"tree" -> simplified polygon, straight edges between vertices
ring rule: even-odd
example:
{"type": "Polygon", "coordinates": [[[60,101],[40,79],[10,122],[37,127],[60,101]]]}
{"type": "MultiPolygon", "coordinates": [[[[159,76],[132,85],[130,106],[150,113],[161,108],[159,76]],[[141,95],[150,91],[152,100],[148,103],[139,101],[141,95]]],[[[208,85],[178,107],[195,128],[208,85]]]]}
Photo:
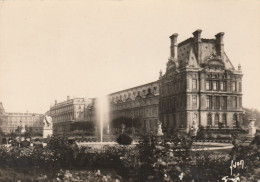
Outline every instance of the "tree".
{"type": "Polygon", "coordinates": [[[250,122],[250,118],[255,118],[256,120],[255,126],[256,124],[256,126],[260,126],[260,111],[259,111],[256,109],[243,108],[244,112],[244,116],[243,120],[244,120],[242,124],[246,126],[248,126],[249,122],[250,122]]]}

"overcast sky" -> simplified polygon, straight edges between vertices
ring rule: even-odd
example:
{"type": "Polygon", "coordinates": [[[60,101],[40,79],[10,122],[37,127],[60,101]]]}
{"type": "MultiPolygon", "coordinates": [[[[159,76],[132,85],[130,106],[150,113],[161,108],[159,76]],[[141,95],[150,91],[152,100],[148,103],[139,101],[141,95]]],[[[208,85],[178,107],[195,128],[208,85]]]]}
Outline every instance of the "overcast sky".
{"type": "Polygon", "coordinates": [[[224,40],[226,53],[235,67],[240,63],[244,74],[243,81],[243,106],[260,109],[260,0],[237,1],[227,0],[200,0],[163,1],[147,0],[58,0],[37,0],[33,1],[17,0],[8,1],[0,1],[0,101],[4,105],[6,112],[46,112],[55,99],[59,102],[65,100],[68,95],[76,97],[94,97],[101,94],[113,92],[154,81],[158,79],[160,69],[165,72],[166,63],[170,53],[170,43],[169,36],[174,33],[179,33],[178,42],[188,39],[196,29],[202,29],[202,38],[215,38],[216,33],[225,32],[224,40]]]}

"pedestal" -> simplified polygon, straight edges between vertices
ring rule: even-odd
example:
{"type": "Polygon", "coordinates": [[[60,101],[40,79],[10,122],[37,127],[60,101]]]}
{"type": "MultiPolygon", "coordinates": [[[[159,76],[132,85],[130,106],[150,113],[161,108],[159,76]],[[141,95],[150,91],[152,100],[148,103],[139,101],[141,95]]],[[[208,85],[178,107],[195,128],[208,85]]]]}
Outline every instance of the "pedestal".
{"type": "Polygon", "coordinates": [[[53,134],[53,129],[47,129],[43,128],[43,138],[47,138],[52,136],[53,134]]]}

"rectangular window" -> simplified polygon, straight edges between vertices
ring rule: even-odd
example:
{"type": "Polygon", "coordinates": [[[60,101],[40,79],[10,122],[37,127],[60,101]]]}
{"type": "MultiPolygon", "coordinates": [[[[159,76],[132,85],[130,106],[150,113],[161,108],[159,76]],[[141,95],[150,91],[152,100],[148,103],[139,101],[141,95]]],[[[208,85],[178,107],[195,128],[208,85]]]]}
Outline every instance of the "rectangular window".
{"type": "Polygon", "coordinates": [[[236,91],[236,82],[232,82],[232,91],[236,91]]]}
{"type": "Polygon", "coordinates": [[[220,97],[218,96],[216,96],[215,103],[215,109],[219,109],[220,107],[220,97]]]}
{"type": "Polygon", "coordinates": [[[223,91],[224,89],[224,83],[222,82],[220,82],[220,90],[223,91]]]}
{"type": "Polygon", "coordinates": [[[197,80],[192,80],[192,89],[197,89],[197,80]]]}
{"type": "Polygon", "coordinates": [[[210,90],[210,81],[206,81],[206,90],[210,90]]]}
{"type": "Polygon", "coordinates": [[[225,96],[223,97],[222,98],[221,103],[221,107],[222,109],[226,109],[227,107],[227,97],[225,96]]]}
{"type": "Polygon", "coordinates": [[[212,104],[214,110],[216,107],[216,97],[212,96],[212,104]]]}
{"type": "Polygon", "coordinates": [[[193,107],[197,107],[197,97],[198,96],[194,95],[192,97],[192,105],[193,107]]]}
{"type": "Polygon", "coordinates": [[[242,84],[243,83],[239,82],[239,92],[243,91],[242,90],[242,84]]]}
{"type": "Polygon", "coordinates": [[[208,114],[207,119],[207,124],[208,126],[212,126],[212,115],[210,114],[208,114]]]}
{"type": "Polygon", "coordinates": [[[210,108],[210,96],[206,96],[206,104],[207,108],[210,108]]]}
{"type": "Polygon", "coordinates": [[[222,117],[222,122],[225,127],[227,124],[226,118],[226,114],[223,114],[222,117]]]}
{"type": "Polygon", "coordinates": [[[232,99],[233,104],[233,108],[237,108],[237,99],[238,98],[234,97],[232,99]]]}
{"type": "Polygon", "coordinates": [[[219,114],[216,114],[215,117],[215,123],[214,121],[215,126],[218,126],[219,122],[219,114]]]}
{"type": "Polygon", "coordinates": [[[189,91],[190,87],[190,79],[185,80],[187,81],[187,88],[189,91]]]}
{"type": "Polygon", "coordinates": [[[217,83],[218,82],[214,81],[212,83],[213,90],[216,91],[217,89],[217,83]]]}

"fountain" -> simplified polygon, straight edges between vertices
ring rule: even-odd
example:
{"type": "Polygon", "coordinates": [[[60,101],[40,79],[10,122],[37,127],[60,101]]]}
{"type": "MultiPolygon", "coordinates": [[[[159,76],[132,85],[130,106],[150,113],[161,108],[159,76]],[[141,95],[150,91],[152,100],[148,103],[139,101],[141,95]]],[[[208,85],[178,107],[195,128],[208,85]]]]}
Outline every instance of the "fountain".
{"type": "Polygon", "coordinates": [[[104,127],[106,124],[108,128],[109,127],[108,125],[109,115],[109,111],[108,100],[107,96],[100,96],[98,99],[98,112],[99,118],[98,116],[100,131],[100,141],[102,144],[103,140],[104,134],[103,131],[104,133],[104,127]]]}
{"type": "Polygon", "coordinates": [[[109,106],[108,97],[104,95],[101,96],[97,98],[97,121],[99,125],[99,126],[95,128],[96,133],[100,138],[98,142],[81,142],[76,144],[79,146],[90,146],[93,148],[100,148],[104,145],[115,145],[118,143],[114,142],[110,142],[104,141],[105,136],[104,135],[104,128],[108,128],[106,130],[106,134],[108,135],[110,134],[109,121],[109,106]],[[99,132],[98,130],[99,128],[99,132]]]}

